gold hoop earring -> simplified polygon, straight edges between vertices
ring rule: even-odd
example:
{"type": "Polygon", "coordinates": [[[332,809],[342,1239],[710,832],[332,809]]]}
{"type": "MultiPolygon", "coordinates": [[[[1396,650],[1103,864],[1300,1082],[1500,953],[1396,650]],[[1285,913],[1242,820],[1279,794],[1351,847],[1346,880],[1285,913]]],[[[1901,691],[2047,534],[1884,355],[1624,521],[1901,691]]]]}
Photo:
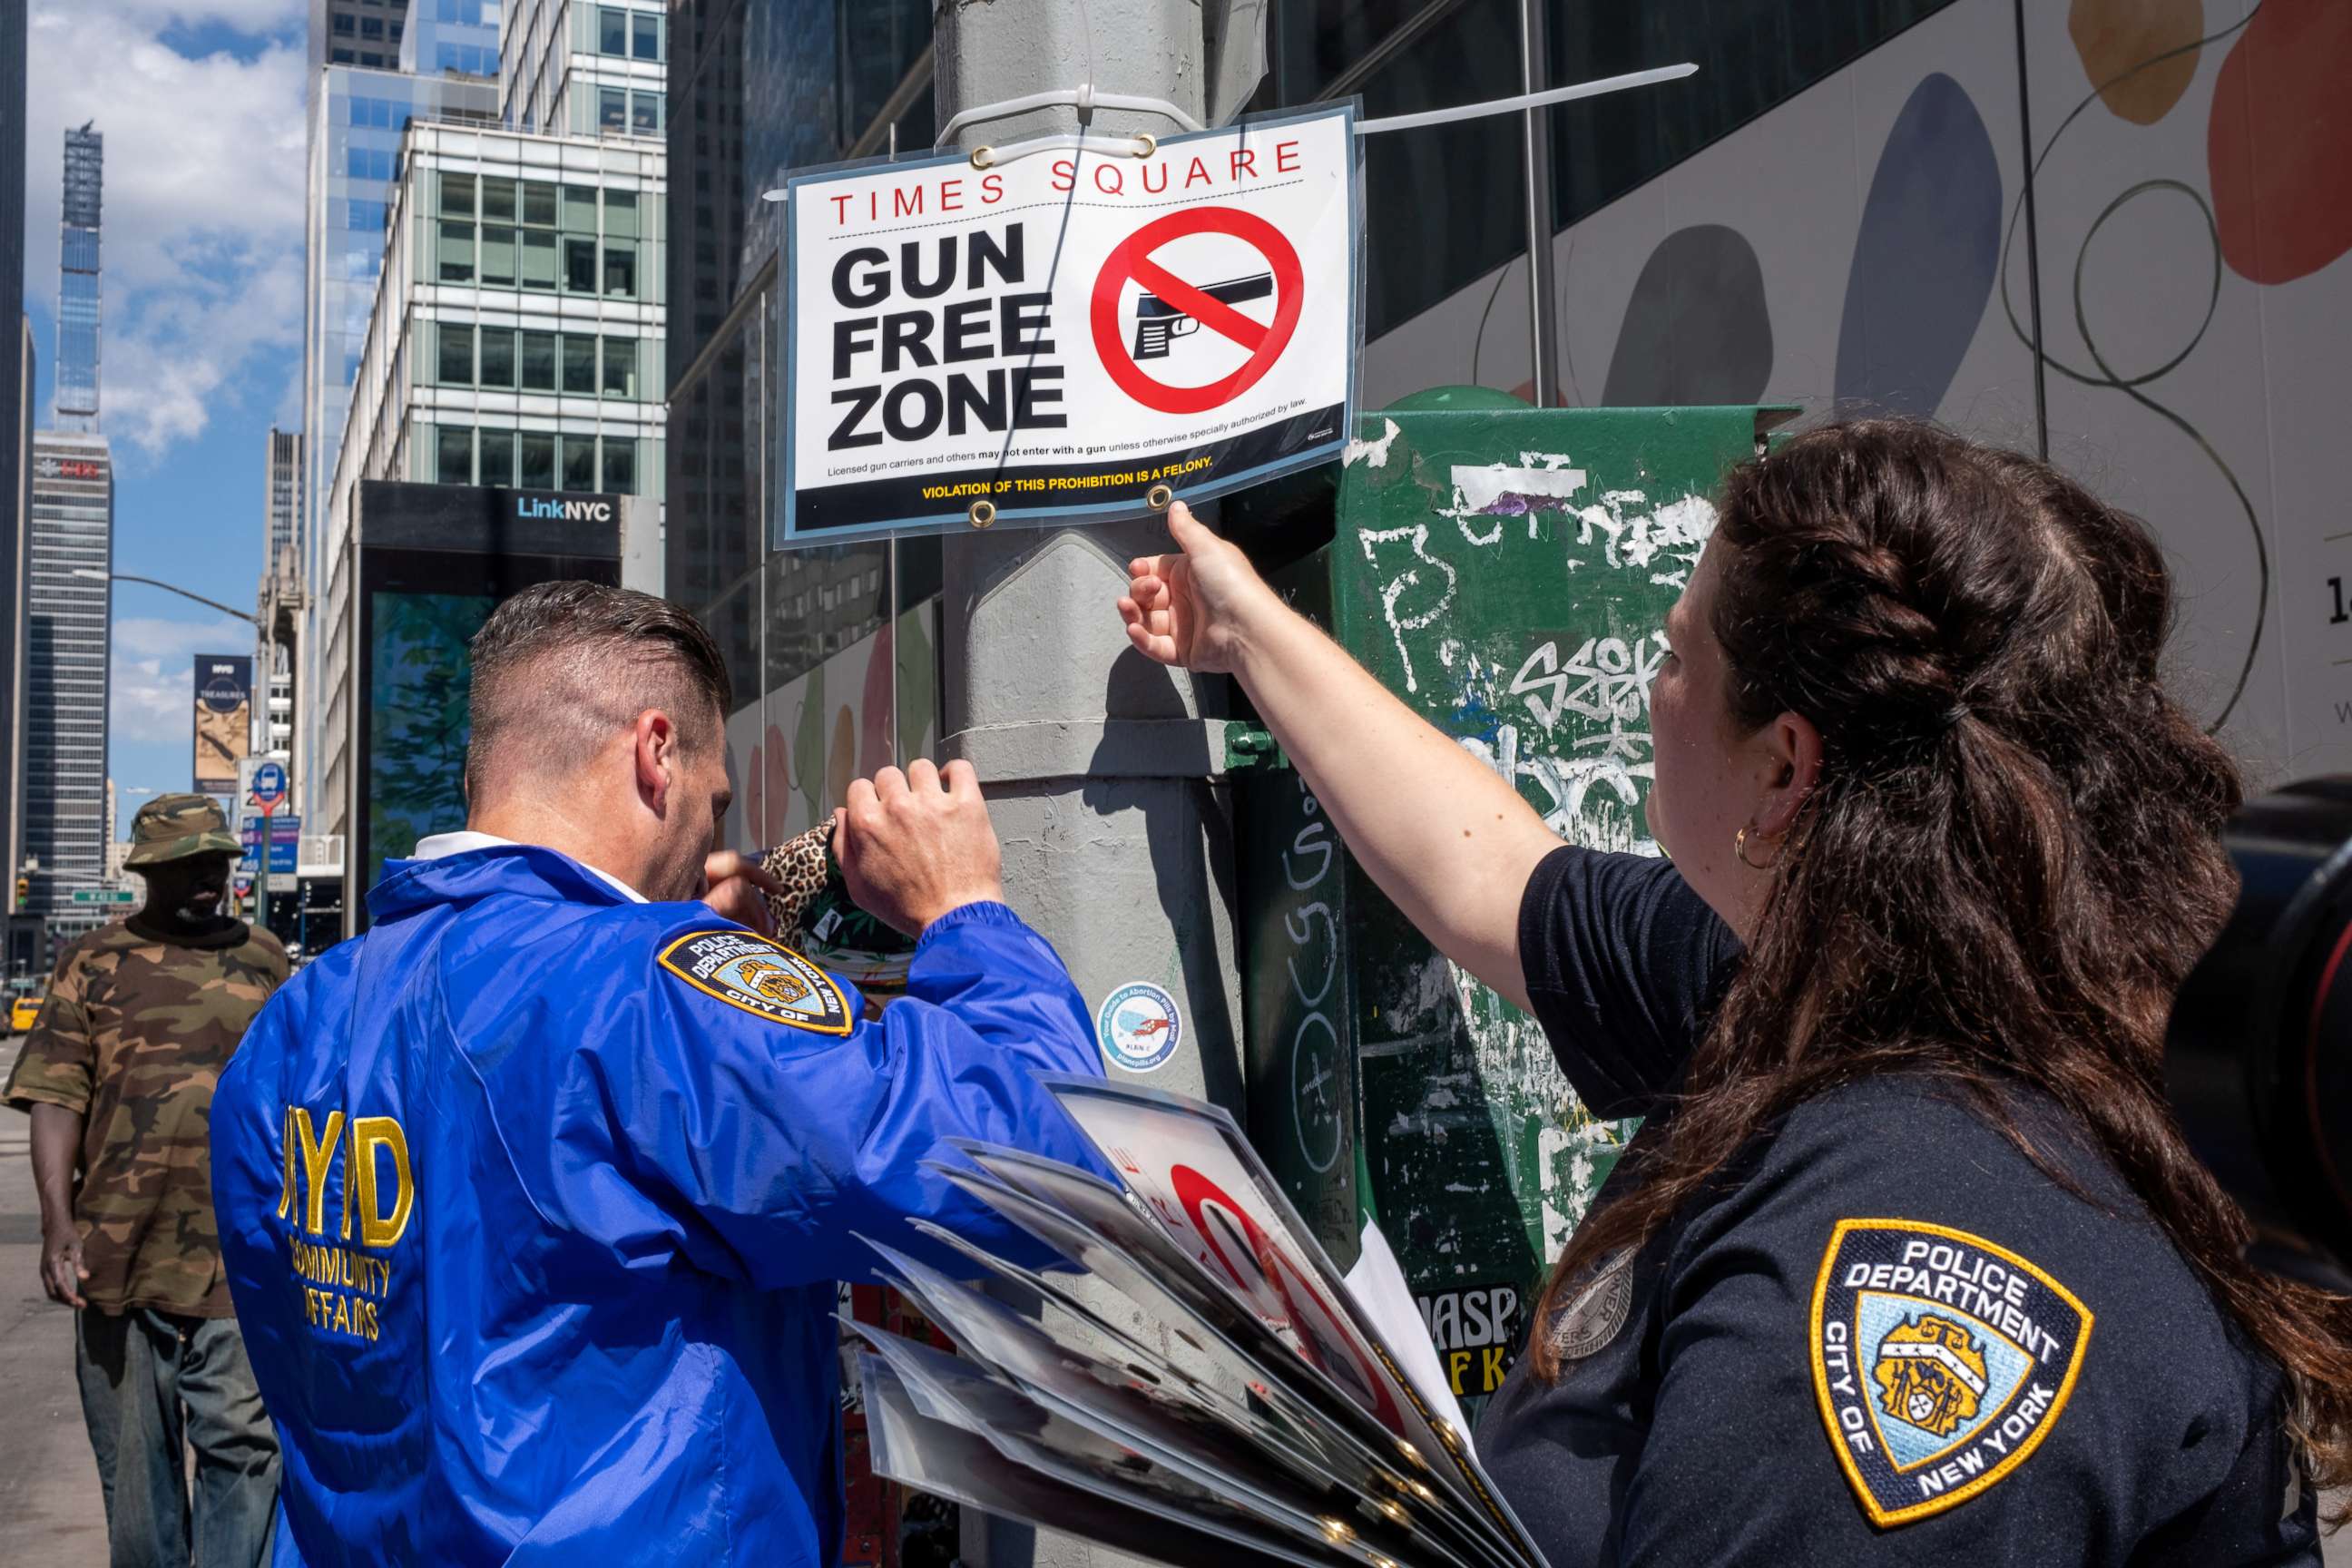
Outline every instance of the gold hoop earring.
{"type": "MultiPolygon", "coordinates": [[[[1747,856],[1745,847],[1750,831],[1749,827],[1743,826],[1737,833],[1735,838],[1735,854],[1741,863],[1751,869],[1767,872],[1772,870],[1777,864],[1777,856],[1775,861],[1760,865],[1754,862],[1747,856]]],[[[1758,836],[1760,841],[1762,837],[1759,832],[1758,836]]]]}

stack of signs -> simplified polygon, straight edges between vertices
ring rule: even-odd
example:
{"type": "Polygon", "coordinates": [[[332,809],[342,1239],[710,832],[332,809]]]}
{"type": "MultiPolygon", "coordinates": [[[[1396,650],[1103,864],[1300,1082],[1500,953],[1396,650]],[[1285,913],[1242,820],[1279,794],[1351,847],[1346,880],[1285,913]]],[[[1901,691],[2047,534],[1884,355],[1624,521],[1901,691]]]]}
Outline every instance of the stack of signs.
{"type": "Polygon", "coordinates": [[[1360,217],[1352,108],[1342,107],[1170,139],[1142,156],[1045,151],[981,166],[961,155],[811,174],[789,184],[789,368],[782,436],[787,486],[780,547],[893,529],[1137,516],[1175,495],[1195,500],[1334,457],[1347,439],[1360,322],[1356,300],[1360,217]]]}
{"type": "Polygon", "coordinates": [[[955,1358],[862,1325],[861,1385],[877,1471],[966,1504],[1184,1568],[1244,1568],[1281,1563],[1309,1568],[1543,1568],[1543,1560],[1479,1466],[1391,1255],[1371,1229],[1358,1269],[1343,1279],[1296,1215],[1229,1116],[1196,1101],[1091,1079],[1044,1079],[1122,1184],[1033,1155],[977,1142],[956,1145],[966,1162],[931,1167],[1116,1292],[1158,1331],[1137,1333],[1084,1302],[1060,1276],[1034,1274],[926,1224],[931,1262],[879,1246],[883,1277],[912,1299],[963,1351],[955,1358]],[[1028,1316],[954,1279],[976,1265],[1044,1299],[1041,1313],[1028,1316]],[[1155,1347],[1182,1341],[1207,1362],[1181,1367],[1155,1347]]]}

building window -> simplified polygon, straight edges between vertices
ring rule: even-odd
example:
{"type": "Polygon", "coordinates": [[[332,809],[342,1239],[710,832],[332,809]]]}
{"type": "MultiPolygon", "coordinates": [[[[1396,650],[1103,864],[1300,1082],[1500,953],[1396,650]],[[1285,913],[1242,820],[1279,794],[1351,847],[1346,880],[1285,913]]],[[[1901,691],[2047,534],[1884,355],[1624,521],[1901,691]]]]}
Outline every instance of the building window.
{"type": "Polygon", "coordinates": [[[352,147],[347,153],[347,172],[351,178],[382,181],[388,181],[396,175],[396,156],[389,150],[352,147]]]}
{"type": "Polygon", "coordinates": [[[480,262],[482,281],[488,285],[513,286],[517,280],[517,232],[513,227],[485,226],[483,229],[480,262]]]}
{"type": "Polygon", "coordinates": [[[440,215],[446,217],[472,218],[476,212],[476,180],[472,174],[443,174],[440,180],[440,215]]]}
{"type": "Polygon", "coordinates": [[[514,223],[517,219],[517,183],[511,179],[484,176],[480,184],[481,216],[487,222],[514,223]]]}
{"type": "Polygon", "coordinates": [[[596,442],[593,436],[567,435],[562,437],[562,488],[567,490],[589,492],[596,488],[596,442]]]}
{"type": "Polygon", "coordinates": [[[567,237],[564,241],[566,288],[575,293],[594,293],[596,289],[596,243],[591,239],[567,237]]]}
{"type": "Polygon", "coordinates": [[[480,331],[478,384],[485,388],[512,389],[515,384],[515,335],[512,330],[485,327],[480,331]]]}
{"type": "Polygon", "coordinates": [[[507,487],[514,484],[516,433],[511,430],[486,429],[479,431],[479,483],[487,486],[507,487]]]}
{"type": "Polygon", "coordinates": [[[340,36],[349,36],[354,33],[356,25],[355,18],[346,14],[337,14],[331,18],[331,27],[332,34],[340,36]]]}
{"type": "Polygon", "coordinates": [[[635,467],[636,443],[634,438],[606,437],[603,444],[603,488],[605,491],[625,495],[636,494],[635,467]]]}
{"type": "Polygon", "coordinates": [[[473,331],[469,325],[439,322],[436,327],[437,353],[437,380],[444,384],[472,385],[475,381],[473,331]]]}
{"type": "Polygon", "coordinates": [[[354,57],[353,51],[347,47],[336,47],[331,52],[331,63],[352,63],[354,57]]]}
{"type": "Polygon", "coordinates": [[[610,7],[600,7],[598,13],[599,33],[599,52],[608,56],[625,56],[627,52],[627,13],[610,7]]]}
{"type": "Polygon", "coordinates": [[[597,94],[599,131],[618,133],[627,130],[627,92],[618,88],[600,87],[597,94]]]}
{"type": "Polygon", "coordinates": [[[593,395],[597,392],[596,338],[589,334],[565,334],[562,340],[562,391],[568,394],[593,395]]]}
{"type": "Polygon", "coordinates": [[[385,29],[383,18],[379,17],[365,17],[361,19],[360,34],[365,39],[382,40],[384,37],[385,29]]]}
{"type": "Polygon", "coordinates": [[[604,196],[604,232],[607,237],[635,238],[639,235],[638,201],[636,193],[608,189],[604,196]]]}
{"type": "Polygon", "coordinates": [[[527,226],[551,228],[557,226],[557,186],[548,183],[526,180],[522,185],[522,221],[527,226]]]}
{"type": "Polygon", "coordinates": [[[439,225],[438,280],[445,282],[471,282],[474,278],[474,224],[445,220],[439,225]]]}
{"type": "Polygon", "coordinates": [[[594,236],[598,231],[598,193],[594,186],[567,184],[562,187],[562,226],[568,233],[594,236]]]}
{"type": "Polygon", "coordinates": [[[557,353],[555,334],[548,331],[522,331],[520,335],[520,379],[521,390],[554,392],[557,384],[557,353]]]}
{"type": "Polygon", "coordinates": [[[550,433],[521,431],[517,437],[517,452],[519,463],[518,482],[522,489],[551,489],[555,488],[556,462],[554,436],[550,433]]]}
{"type": "Polygon", "coordinates": [[[473,483],[472,460],[472,431],[470,427],[436,426],[436,483],[454,485],[469,485],[473,483]]]}
{"type": "Polygon", "coordinates": [[[660,39],[660,18],[656,14],[640,12],[632,16],[632,55],[637,59],[656,61],[661,58],[660,39]]]}
{"type": "Polygon", "coordinates": [[[604,252],[604,292],[610,296],[635,298],[636,294],[636,254],[634,243],[605,246],[604,252]]]}
{"type": "Polygon", "coordinates": [[[348,226],[352,231],[382,235],[387,223],[388,206],[386,203],[376,201],[353,200],[349,203],[348,226]]]}
{"type": "Polygon", "coordinates": [[[633,399],[636,396],[637,354],[638,345],[635,339],[609,335],[602,340],[603,389],[604,395],[633,399]]]}
{"type": "Polygon", "coordinates": [[[661,97],[657,94],[646,92],[632,92],[631,97],[632,110],[631,128],[633,133],[650,136],[660,134],[661,97]]]}
{"type": "Polygon", "coordinates": [[[521,232],[520,280],[523,288],[552,289],[557,286],[557,236],[527,229],[521,232]]]}

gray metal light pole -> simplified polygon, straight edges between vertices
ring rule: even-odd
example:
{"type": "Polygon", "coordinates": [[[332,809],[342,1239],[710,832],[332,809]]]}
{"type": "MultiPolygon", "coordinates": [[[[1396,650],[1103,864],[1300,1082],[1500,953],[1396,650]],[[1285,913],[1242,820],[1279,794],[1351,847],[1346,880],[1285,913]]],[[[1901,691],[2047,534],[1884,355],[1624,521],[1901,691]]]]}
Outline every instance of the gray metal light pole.
{"type": "MultiPolygon", "coordinates": [[[[1559,342],[1556,272],[1553,248],[1556,223],[1549,107],[1527,109],[1522,117],[1523,151],[1525,160],[1530,333],[1532,353],[1531,401],[1540,408],[1559,405],[1559,342]]],[[[1529,95],[1551,87],[1545,0],[1518,0],[1522,54],[1522,91],[1529,95]]]]}
{"type": "MultiPolygon", "coordinates": [[[[258,627],[258,621],[253,614],[237,609],[166,582],[141,575],[109,572],[95,568],[73,568],[70,574],[78,577],[139,584],[169,592],[258,627]]],[[[265,814],[257,858],[257,911],[262,930],[268,931],[270,829],[270,817],[265,814]]]]}
{"type": "MultiPolygon", "coordinates": [[[[1170,991],[1181,1009],[1181,1038],[1176,1055],[1139,1083],[1240,1107],[1242,1014],[1235,950],[1230,792],[1223,782],[1222,715],[1184,674],[1154,667],[1129,647],[1114,606],[1130,556],[1171,549],[1164,526],[1157,521],[1095,529],[963,533],[946,542],[943,608],[945,752],[971,760],[989,790],[1011,901],[1062,953],[1091,1007],[1130,981],[1149,981],[1170,991]]],[[[1016,5],[940,0],[935,29],[937,122],[980,107],[1047,90],[1078,89],[1160,98],[1198,117],[1202,112],[1203,51],[1198,0],[1054,0],[1016,5]]],[[[1088,1548],[1068,1538],[967,1521],[962,1556],[978,1568],[1063,1568],[1089,1561],[1088,1548]]],[[[1075,110],[1056,107],[988,120],[961,132],[965,149],[1079,129],[1075,110]]],[[[1108,136],[1138,130],[1166,137],[1183,128],[1157,113],[1097,110],[1088,129],[1108,136]]],[[[1084,334],[1085,321],[1055,322],[1057,332],[1084,334]]]]}

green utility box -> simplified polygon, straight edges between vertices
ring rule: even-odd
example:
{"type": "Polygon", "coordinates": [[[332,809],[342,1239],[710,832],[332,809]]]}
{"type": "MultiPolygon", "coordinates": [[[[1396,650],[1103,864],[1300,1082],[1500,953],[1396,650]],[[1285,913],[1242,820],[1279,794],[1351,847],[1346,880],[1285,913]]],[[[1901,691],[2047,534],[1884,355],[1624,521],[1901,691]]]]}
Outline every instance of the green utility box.
{"type": "MultiPolygon", "coordinates": [[[[1507,778],[1567,841],[1654,854],[1643,811],[1653,770],[1646,688],[1664,649],[1663,623],[1711,529],[1720,477],[1789,415],[1778,409],[1537,410],[1504,395],[1465,389],[1367,416],[1339,475],[1333,542],[1275,577],[1290,598],[1407,703],[1507,778]]],[[[1531,1294],[1630,1136],[1634,1123],[1595,1120],[1576,1101],[1537,1022],[1438,956],[1355,865],[1298,775],[1270,757],[1237,774],[1245,937],[1248,1131],[1320,1239],[1344,1268],[1356,1258],[1362,1218],[1377,1216],[1418,1298],[1458,1394],[1474,1402],[1500,1386],[1531,1294]]]]}

